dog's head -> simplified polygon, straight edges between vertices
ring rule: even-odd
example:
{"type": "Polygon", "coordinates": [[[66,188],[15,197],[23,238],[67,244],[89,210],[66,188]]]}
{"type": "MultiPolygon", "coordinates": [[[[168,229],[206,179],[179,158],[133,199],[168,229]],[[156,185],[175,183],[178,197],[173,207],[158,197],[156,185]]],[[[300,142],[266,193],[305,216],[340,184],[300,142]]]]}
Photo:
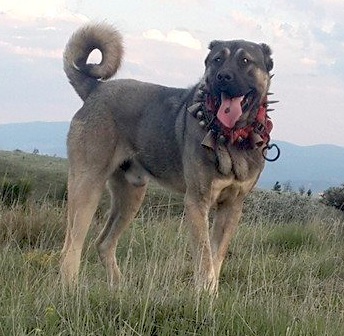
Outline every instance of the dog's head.
{"type": "Polygon", "coordinates": [[[270,83],[270,72],[273,67],[273,61],[271,57],[271,50],[269,46],[265,44],[258,44],[242,40],[236,40],[232,41],[212,41],[209,46],[210,51],[205,61],[205,78],[206,90],[217,106],[220,112],[232,110],[237,116],[233,119],[237,119],[242,114],[253,109],[257,109],[263,102],[267,94],[270,83]]]}

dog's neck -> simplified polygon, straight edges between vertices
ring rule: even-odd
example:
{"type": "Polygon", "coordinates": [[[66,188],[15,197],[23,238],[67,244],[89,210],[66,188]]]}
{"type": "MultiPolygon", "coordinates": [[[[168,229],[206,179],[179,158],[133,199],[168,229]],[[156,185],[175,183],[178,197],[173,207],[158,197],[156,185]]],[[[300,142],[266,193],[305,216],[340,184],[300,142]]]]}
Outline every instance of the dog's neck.
{"type": "Polygon", "coordinates": [[[210,95],[205,89],[205,85],[201,84],[198,88],[194,97],[193,104],[188,107],[188,111],[198,120],[201,127],[208,131],[201,145],[212,148],[217,144],[226,145],[224,146],[232,145],[242,149],[250,149],[268,146],[270,139],[270,133],[272,129],[272,122],[268,114],[268,104],[272,103],[265,97],[261,105],[246,112],[235,123],[233,127],[229,128],[221,122],[217,116],[218,110],[218,104],[215,98],[210,95]]]}

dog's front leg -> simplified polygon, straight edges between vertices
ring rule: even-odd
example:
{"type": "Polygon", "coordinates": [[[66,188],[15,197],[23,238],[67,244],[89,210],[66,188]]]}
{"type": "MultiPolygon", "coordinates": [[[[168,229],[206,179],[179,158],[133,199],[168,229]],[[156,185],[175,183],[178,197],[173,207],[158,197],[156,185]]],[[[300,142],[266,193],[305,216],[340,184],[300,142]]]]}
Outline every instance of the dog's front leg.
{"type": "Polygon", "coordinates": [[[212,256],[209,233],[209,222],[208,218],[210,206],[208,202],[194,195],[189,195],[187,194],[185,198],[185,214],[189,227],[193,250],[193,254],[195,265],[195,283],[198,290],[205,290],[214,293],[217,291],[218,280],[215,273],[212,256]]]}
{"type": "Polygon", "coordinates": [[[234,199],[230,198],[218,204],[211,233],[211,244],[214,267],[215,273],[218,279],[220,274],[222,264],[226,256],[230,242],[235,233],[239,223],[242,214],[243,202],[242,198],[237,197],[234,199]]]}

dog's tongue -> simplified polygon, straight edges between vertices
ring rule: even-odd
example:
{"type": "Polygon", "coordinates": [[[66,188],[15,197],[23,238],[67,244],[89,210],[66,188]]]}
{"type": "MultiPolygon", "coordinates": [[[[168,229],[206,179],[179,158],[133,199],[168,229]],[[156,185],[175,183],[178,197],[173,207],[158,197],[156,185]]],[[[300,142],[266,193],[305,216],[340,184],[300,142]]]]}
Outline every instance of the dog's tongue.
{"type": "Polygon", "coordinates": [[[244,96],[232,98],[227,98],[222,92],[221,97],[221,104],[217,113],[217,117],[223,125],[229,128],[233,128],[235,124],[238,120],[242,114],[241,103],[242,99],[243,101],[244,96]]]}

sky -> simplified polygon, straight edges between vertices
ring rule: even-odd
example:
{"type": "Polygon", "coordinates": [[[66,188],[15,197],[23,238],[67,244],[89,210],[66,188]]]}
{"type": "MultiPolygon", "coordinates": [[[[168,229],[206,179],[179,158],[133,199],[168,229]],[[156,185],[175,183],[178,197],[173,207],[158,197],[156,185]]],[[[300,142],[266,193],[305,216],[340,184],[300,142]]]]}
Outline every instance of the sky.
{"type": "Polygon", "coordinates": [[[279,103],[273,106],[277,109],[270,113],[274,126],[271,138],[301,145],[332,144],[344,147],[344,0],[254,0],[250,1],[210,0],[122,0],[0,0],[0,124],[36,121],[70,121],[76,111],[82,106],[82,102],[68,83],[62,68],[62,54],[69,37],[80,26],[89,22],[109,22],[122,32],[125,45],[125,59],[116,78],[131,78],[176,87],[188,87],[197,83],[204,73],[204,60],[207,54],[209,42],[215,40],[245,39],[259,43],[267,43],[273,50],[274,65],[271,89],[279,103]]]}

